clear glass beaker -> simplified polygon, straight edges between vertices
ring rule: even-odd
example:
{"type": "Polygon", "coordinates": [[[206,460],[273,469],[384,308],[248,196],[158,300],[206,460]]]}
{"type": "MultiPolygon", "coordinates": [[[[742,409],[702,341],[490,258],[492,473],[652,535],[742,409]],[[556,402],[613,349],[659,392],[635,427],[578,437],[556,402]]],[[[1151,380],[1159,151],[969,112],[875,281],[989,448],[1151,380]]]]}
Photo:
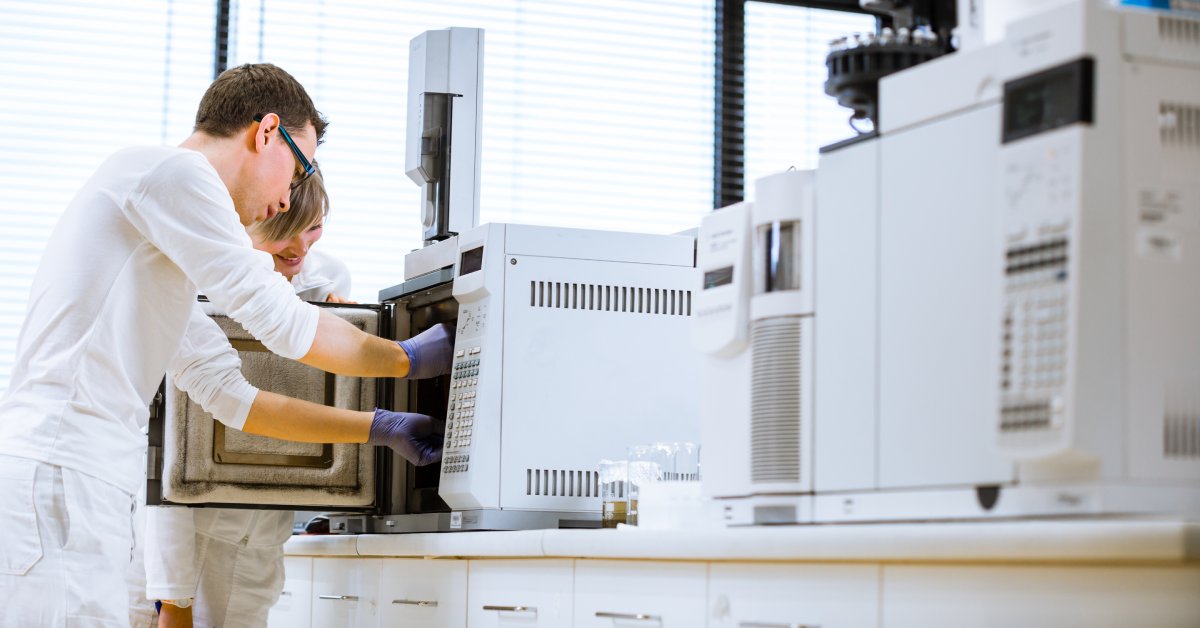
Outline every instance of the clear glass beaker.
{"type": "Polygon", "coordinates": [[[692,442],[673,443],[674,453],[674,463],[672,479],[676,481],[683,481],[688,482],[700,480],[700,445],[692,442]]]}
{"type": "Polygon", "coordinates": [[[626,523],[626,511],[628,503],[627,487],[628,483],[628,460],[600,460],[599,465],[600,493],[602,504],[602,516],[601,523],[603,528],[614,528],[621,523],[626,523]]]}
{"type": "Polygon", "coordinates": [[[628,505],[626,511],[626,524],[637,525],[638,504],[640,487],[652,482],[657,482],[665,479],[666,475],[673,472],[674,464],[674,448],[672,443],[655,443],[648,445],[631,446],[628,451],[628,505]]]}

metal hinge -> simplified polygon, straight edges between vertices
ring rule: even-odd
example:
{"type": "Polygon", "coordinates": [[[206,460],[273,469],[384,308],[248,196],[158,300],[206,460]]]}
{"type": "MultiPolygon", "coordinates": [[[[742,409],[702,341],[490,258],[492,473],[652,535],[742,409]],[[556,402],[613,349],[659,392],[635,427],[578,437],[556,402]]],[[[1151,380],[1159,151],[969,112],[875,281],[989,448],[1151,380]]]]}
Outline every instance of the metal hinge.
{"type": "Polygon", "coordinates": [[[161,447],[155,446],[149,446],[147,449],[147,468],[146,472],[148,480],[159,480],[159,461],[161,454],[161,447]]]}

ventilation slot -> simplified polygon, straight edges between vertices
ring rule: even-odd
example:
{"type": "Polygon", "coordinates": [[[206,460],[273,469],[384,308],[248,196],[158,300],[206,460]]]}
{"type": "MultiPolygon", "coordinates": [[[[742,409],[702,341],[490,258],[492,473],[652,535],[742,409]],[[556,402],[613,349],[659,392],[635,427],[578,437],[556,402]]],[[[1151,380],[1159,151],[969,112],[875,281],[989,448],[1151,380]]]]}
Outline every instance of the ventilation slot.
{"type": "Polygon", "coordinates": [[[541,281],[533,280],[530,284],[530,307],[599,311],[677,316],[690,316],[692,308],[692,291],[638,287],[541,281]]]}
{"type": "Polygon", "coordinates": [[[1158,20],[1158,30],[1161,38],[1183,44],[1200,46],[1200,23],[1195,20],[1160,16],[1158,20]]]}
{"type": "Polygon", "coordinates": [[[1169,415],[1165,416],[1164,435],[1164,455],[1169,458],[1185,458],[1200,459],[1200,415],[1193,414],[1189,415],[1169,415]]]}
{"type": "Polygon", "coordinates": [[[1176,380],[1167,384],[1164,402],[1164,455],[1168,458],[1200,459],[1200,381],[1184,382],[1176,380]]]}
{"type": "Polygon", "coordinates": [[[1196,105],[1177,103],[1160,103],[1159,120],[1160,138],[1164,146],[1200,149],[1200,105],[1196,105]]]}
{"type": "Polygon", "coordinates": [[[751,478],[754,483],[795,482],[800,481],[801,375],[801,323],[799,318],[791,317],[761,320],[754,323],[751,332],[752,370],[751,431],[751,478]]]}
{"type": "Polygon", "coordinates": [[[537,469],[527,468],[527,480],[526,495],[531,496],[558,497],[599,497],[599,473],[594,471],[551,469],[537,469]]]}

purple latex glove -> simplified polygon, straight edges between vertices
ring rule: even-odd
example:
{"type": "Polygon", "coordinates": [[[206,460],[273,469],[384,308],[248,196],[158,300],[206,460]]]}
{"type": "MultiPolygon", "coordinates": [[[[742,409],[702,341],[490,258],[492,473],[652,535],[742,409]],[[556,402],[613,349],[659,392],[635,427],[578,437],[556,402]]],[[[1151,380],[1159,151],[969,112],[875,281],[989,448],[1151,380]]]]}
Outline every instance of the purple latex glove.
{"type": "Polygon", "coordinates": [[[370,429],[369,444],[388,446],[414,465],[423,466],[440,461],[442,457],[443,436],[434,432],[432,418],[423,414],[395,412],[377,408],[374,413],[373,421],[370,429]]]}
{"type": "Polygon", "coordinates": [[[407,379],[424,379],[449,373],[452,367],[454,342],[456,329],[444,323],[439,323],[409,339],[398,342],[408,356],[410,363],[410,369],[407,379]]]}

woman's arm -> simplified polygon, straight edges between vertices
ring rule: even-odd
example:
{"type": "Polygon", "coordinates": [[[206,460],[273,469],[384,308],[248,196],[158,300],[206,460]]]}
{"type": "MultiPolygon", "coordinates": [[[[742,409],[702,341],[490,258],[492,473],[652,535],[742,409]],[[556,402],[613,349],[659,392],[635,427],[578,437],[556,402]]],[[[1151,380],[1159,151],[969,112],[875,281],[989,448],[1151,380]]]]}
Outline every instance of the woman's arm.
{"type": "Polygon", "coordinates": [[[419,466],[430,464],[441,460],[443,437],[435,431],[431,416],[377,409],[372,413],[351,411],[298,400],[261,390],[252,406],[243,430],[251,433],[294,441],[311,442],[369,443],[388,447],[410,462],[419,466]]]}
{"type": "Polygon", "coordinates": [[[265,391],[259,391],[250,409],[242,430],[249,433],[292,441],[319,443],[365,443],[368,439],[373,418],[373,412],[361,412],[326,406],[265,391]]]}

